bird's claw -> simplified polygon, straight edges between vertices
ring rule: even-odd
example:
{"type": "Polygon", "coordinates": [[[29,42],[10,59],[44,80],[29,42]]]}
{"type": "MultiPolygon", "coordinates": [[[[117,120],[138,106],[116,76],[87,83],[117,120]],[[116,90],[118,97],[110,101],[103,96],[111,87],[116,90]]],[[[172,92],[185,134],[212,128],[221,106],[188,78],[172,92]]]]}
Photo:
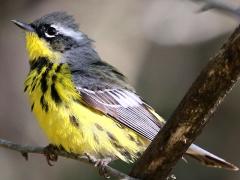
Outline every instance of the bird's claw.
{"type": "Polygon", "coordinates": [[[100,176],[102,176],[108,179],[110,178],[110,177],[106,171],[106,167],[111,161],[111,159],[109,158],[105,158],[107,159],[99,159],[96,161],[94,166],[97,167],[99,172],[100,176]]]}
{"type": "Polygon", "coordinates": [[[91,163],[95,163],[97,160],[95,157],[90,155],[91,154],[85,153],[83,154],[89,159],[87,160],[91,163]]]}
{"type": "Polygon", "coordinates": [[[50,144],[44,148],[44,154],[46,158],[46,160],[49,166],[53,166],[54,164],[51,162],[56,162],[58,159],[58,154],[57,156],[56,152],[58,149],[57,147],[51,144],[50,144]]]}
{"type": "Polygon", "coordinates": [[[89,162],[94,163],[94,166],[98,168],[99,175],[104,177],[108,179],[110,178],[110,177],[106,171],[106,166],[113,160],[110,158],[100,159],[96,159],[96,158],[92,156],[87,153],[84,154],[87,156],[87,157],[89,161],[89,162]]]}

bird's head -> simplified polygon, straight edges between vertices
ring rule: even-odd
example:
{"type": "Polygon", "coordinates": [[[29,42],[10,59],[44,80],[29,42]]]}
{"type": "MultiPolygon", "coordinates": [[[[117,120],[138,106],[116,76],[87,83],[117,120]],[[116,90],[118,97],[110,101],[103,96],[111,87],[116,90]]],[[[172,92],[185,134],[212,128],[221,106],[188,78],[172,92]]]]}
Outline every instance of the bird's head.
{"type": "Polygon", "coordinates": [[[91,47],[91,41],[85,34],[80,31],[78,26],[75,22],[72,16],[68,15],[64,12],[55,12],[44,16],[36,20],[29,24],[15,20],[11,21],[17,25],[17,26],[23,29],[26,33],[26,46],[29,56],[30,62],[43,57],[48,59],[53,62],[57,62],[61,61],[63,55],[72,50],[87,46],[91,47]]]}

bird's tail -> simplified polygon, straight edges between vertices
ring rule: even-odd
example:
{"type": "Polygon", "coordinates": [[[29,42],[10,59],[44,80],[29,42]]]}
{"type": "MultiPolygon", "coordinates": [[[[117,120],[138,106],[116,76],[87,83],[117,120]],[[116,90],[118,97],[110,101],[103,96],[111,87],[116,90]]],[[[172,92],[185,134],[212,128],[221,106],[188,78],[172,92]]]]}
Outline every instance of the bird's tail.
{"type": "Polygon", "coordinates": [[[192,157],[197,160],[202,164],[210,167],[221,168],[234,171],[238,171],[239,169],[238,167],[215,155],[201,148],[196,145],[192,144],[187,151],[186,154],[192,157]]]}

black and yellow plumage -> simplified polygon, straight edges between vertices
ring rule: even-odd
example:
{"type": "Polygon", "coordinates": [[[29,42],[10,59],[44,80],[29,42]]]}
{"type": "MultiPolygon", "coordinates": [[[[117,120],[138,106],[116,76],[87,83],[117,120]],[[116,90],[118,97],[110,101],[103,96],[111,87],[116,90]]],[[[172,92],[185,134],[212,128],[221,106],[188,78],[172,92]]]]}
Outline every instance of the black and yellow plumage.
{"type": "MultiPolygon", "coordinates": [[[[57,12],[44,16],[30,24],[14,21],[14,23],[26,30],[26,45],[29,57],[30,71],[25,82],[25,90],[28,94],[32,110],[51,143],[58,146],[62,146],[65,150],[79,154],[87,153],[98,158],[103,158],[120,159],[127,162],[132,162],[139,157],[153,139],[165,122],[159,115],[136,94],[134,90],[127,82],[123,74],[107,63],[103,62],[92,46],[92,40],[88,38],[85,34],[79,31],[78,27],[73,18],[65,13],[60,12],[57,12]]],[[[237,171],[237,167],[214,155],[194,145],[191,146],[187,153],[207,165],[215,167],[221,167],[237,171]]]]}

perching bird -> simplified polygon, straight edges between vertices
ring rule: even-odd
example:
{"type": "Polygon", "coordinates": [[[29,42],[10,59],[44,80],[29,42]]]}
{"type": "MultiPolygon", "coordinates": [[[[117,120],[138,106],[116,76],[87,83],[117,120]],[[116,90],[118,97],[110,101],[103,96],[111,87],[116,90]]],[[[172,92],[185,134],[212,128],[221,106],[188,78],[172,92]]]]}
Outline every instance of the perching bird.
{"type": "MultiPolygon", "coordinates": [[[[165,122],[155,111],[138,96],[134,90],[128,83],[125,76],[112,66],[102,60],[92,45],[93,41],[89,39],[87,35],[80,31],[72,16],[70,16],[63,12],[54,12],[38,19],[29,24],[14,20],[12,21],[26,32],[26,46],[29,57],[30,71],[25,82],[25,90],[29,97],[31,108],[37,119],[41,127],[46,134],[51,144],[63,147],[66,151],[78,154],[82,154],[86,153],[100,159],[120,159],[126,162],[133,162],[140,157],[149,144],[163,126],[165,122]]],[[[186,153],[208,166],[228,169],[233,170],[239,170],[236,166],[210,153],[195,145],[191,145],[186,153]]]]}

